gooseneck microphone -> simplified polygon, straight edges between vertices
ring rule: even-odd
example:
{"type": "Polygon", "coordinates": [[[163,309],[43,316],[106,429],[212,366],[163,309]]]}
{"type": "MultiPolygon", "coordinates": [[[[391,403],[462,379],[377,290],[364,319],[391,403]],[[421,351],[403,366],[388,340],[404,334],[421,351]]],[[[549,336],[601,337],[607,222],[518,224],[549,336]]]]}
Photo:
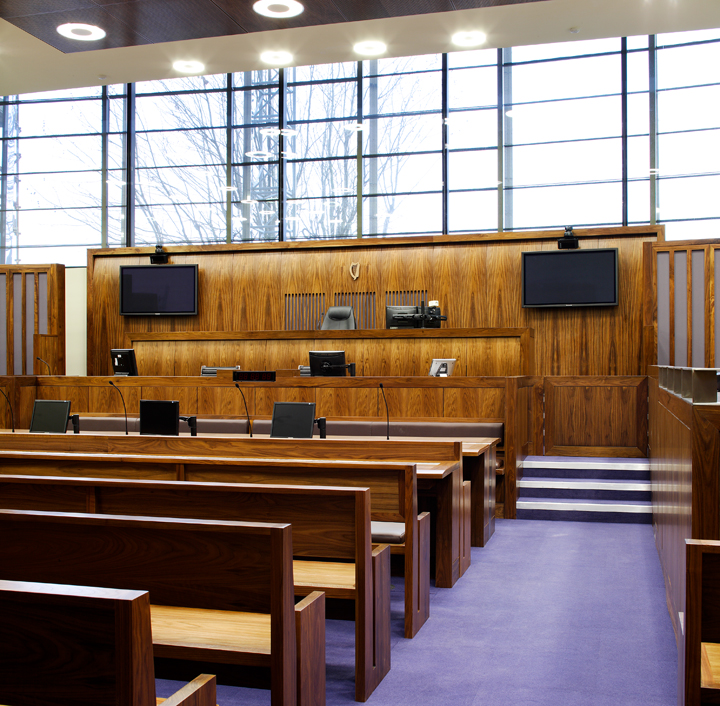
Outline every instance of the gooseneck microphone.
{"type": "Polygon", "coordinates": [[[385,404],[386,408],[387,422],[387,440],[391,439],[390,438],[389,433],[390,429],[389,416],[389,410],[384,390],[383,383],[379,383],[379,389],[381,390],[385,404]]]}
{"type": "Polygon", "coordinates": [[[252,439],[253,434],[252,431],[252,427],[245,396],[241,388],[238,383],[235,383],[235,386],[239,391],[242,397],[244,404],[248,423],[249,435],[252,439]]]}
{"type": "Polygon", "coordinates": [[[47,366],[48,370],[48,375],[52,375],[52,371],[50,366],[48,362],[43,359],[39,357],[36,357],[36,361],[37,360],[43,363],[47,366]]]}
{"type": "Polygon", "coordinates": [[[126,435],[128,435],[128,420],[127,411],[123,395],[118,386],[116,386],[114,382],[110,381],[108,382],[113,388],[117,390],[121,397],[124,409],[125,415],[125,425],[126,435]]]}
{"type": "Polygon", "coordinates": [[[11,417],[12,432],[15,433],[14,416],[12,406],[8,397],[4,391],[0,387],[0,392],[7,401],[11,417]]]}

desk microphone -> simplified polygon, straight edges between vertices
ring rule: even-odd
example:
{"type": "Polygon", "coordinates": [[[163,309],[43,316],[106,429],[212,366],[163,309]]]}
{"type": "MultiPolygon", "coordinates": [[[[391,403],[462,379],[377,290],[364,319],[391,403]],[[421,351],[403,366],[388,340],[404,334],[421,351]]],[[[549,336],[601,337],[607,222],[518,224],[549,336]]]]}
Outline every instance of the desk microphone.
{"type": "Polygon", "coordinates": [[[36,361],[37,360],[43,363],[47,366],[48,370],[48,375],[52,375],[51,367],[50,366],[48,362],[39,357],[36,357],[36,361]]]}
{"type": "Polygon", "coordinates": [[[389,416],[389,410],[384,390],[383,383],[379,383],[379,389],[381,390],[385,404],[386,408],[387,422],[387,440],[391,439],[390,438],[389,433],[390,429],[389,416]]]}
{"type": "Polygon", "coordinates": [[[12,406],[6,393],[0,387],[0,392],[7,401],[11,417],[12,430],[13,434],[15,430],[14,420],[14,416],[12,406]]]}
{"type": "Polygon", "coordinates": [[[121,397],[123,404],[125,415],[125,423],[126,435],[128,435],[128,419],[126,407],[123,395],[119,388],[115,384],[115,383],[109,380],[109,384],[118,391],[121,397]]]}
{"type": "Polygon", "coordinates": [[[248,423],[249,435],[251,439],[253,437],[251,422],[246,401],[244,394],[241,388],[238,383],[235,383],[235,387],[239,390],[243,400],[246,412],[246,415],[248,423]]]}

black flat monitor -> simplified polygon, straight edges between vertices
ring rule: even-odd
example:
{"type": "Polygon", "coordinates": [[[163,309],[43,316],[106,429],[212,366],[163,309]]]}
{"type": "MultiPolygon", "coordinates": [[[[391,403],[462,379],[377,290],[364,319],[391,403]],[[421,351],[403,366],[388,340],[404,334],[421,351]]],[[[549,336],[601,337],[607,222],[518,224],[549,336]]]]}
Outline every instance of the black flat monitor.
{"type": "Polygon", "coordinates": [[[141,400],[139,409],[140,413],[140,434],[179,436],[179,401],[155,400],[141,400]]]}
{"type": "Polygon", "coordinates": [[[345,376],[347,369],[345,355],[345,351],[309,351],[309,363],[311,376],[345,376]]]}
{"type": "Polygon", "coordinates": [[[542,251],[522,252],[522,307],[558,307],[617,306],[619,302],[618,293],[618,248],[601,249],[542,251]]]}
{"type": "Polygon", "coordinates": [[[312,438],[314,429],[315,411],[315,403],[293,402],[274,402],[271,431],[271,438],[312,438]]]}
{"type": "Polygon", "coordinates": [[[34,404],[32,417],[29,431],[32,433],[66,433],[71,407],[71,401],[49,400],[35,400],[34,404]]]}
{"type": "Polygon", "coordinates": [[[111,358],[113,370],[113,374],[117,376],[138,376],[138,372],[135,353],[134,349],[111,349],[111,358]]]}
{"type": "Polygon", "coordinates": [[[120,266],[120,314],[125,316],[136,315],[198,315],[198,265],[160,265],[120,266]]]}
{"type": "Polygon", "coordinates": [[[418,307],[414,306],[386,306],[386,329],[393,329],[416,328],[420,327],[420,321],[416,316],[418,312],[418,307]]]}

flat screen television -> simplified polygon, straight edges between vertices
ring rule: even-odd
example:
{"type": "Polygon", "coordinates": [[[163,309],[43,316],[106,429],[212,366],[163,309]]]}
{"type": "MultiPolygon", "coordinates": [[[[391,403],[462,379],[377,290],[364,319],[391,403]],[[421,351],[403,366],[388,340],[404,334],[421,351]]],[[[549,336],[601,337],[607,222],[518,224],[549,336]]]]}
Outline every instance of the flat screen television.
{"type": "Polygon", "coordinates": [[[156,315],[198,315],[198,265],[160,265],[120,266],[120,314],[125,316],[156,315]]]}
{"type": "Polygon", "coordinates": [[[71,401],[51,400],[35,400],[33,410],[29,432],[34,433],[66,433],[70,414],[71,405],[71,401]]]}
{"type": "Polygon", "coordinates": [[[271,430],[271,437],[278,438],[312,438],[314,429],[315,411],[315,403],[291,402],[274,402],[271,430]]]}
{"type": "Polygon", "coordinates": [[[134,349],[111,349],[111,358],[114,376],[138,376],[138,372],[135,353],[134,349]]]}
{"type": "Polygon", "coordinates": [[[345,351],[309,351],[309,363],[311,376],[345,376],[347,369],[345,355],[345,351]]]}
{"type": "Polygon", "coordinates": [[[140,434],[164,435],[179,436],[179,401],[155,400],[144,400],[140,399],[139,416],[140,434]]]}
{"type": "Polygon", "coordinates": [[[604,249],[543,251],[522,252],[522,307],[569,307],[592,306],[618,306],[618,248],[604,249]]]}

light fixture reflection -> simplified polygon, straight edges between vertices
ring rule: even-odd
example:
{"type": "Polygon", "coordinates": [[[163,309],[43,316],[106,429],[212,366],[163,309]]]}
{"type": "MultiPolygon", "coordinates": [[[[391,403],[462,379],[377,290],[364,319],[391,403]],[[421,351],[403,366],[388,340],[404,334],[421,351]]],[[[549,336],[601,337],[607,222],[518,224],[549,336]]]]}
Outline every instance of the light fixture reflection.
{"type": "Polygon", "coordinates": [[[180,60],[173,62],[173,69],[179,72],[189,74],[201,73],[205,67],[203,63],[193,60],[180,60]]]}
{"type": "Polygon", "coordinates": [[[292,62],[293,56],[289,52],[280,50],[278,51],[266,51],[260,54],[261,60],[265,63],[276,66],[286,65],[292,62]]]}
{"type": "Polygon", "coordinates": [[[82,41],[96,41],[106,37],[106,32],[99,27],[92,25],[80,23],[66,23],[55,28],[59,34],[67,38],[82,41]]]}
{"type": "Polygon", "coordinates": [[[253,10],[257,13],[266,17],[279,18],[285,18],[294,17],[300,14],[304,11],[304,6],[295,0],[259,0],[253,4],[253,10]]]}
{"type": "Polygon", "coordinates": [[[371,40],[360,42],[355,44],[353,48],[356,53],[367,56],[376,56],[385,52],[387,48],[386,44],[380,41],[371,40]]]}
{"type": "Polygon", "coordinates": [[[456,46],[465,47],[475,47],[484,43],[487,39],[486,34],[481,31],[463,31],[455,33],[452,37],[452,41],[456,46]]]}

